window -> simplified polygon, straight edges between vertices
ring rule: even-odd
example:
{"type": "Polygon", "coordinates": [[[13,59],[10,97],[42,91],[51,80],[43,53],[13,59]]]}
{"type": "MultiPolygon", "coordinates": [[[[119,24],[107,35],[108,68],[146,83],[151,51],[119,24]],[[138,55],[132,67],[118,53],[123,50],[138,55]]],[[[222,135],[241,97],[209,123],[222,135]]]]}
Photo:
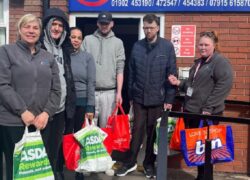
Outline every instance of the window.
{"type": "Polygon", "coordinates": [[[9,9],[8,4],[9,0],[0,0],[0,45],[2,45],[8,43],[8,26],[9,16],[8,12],[9,14],[9,9]]]}

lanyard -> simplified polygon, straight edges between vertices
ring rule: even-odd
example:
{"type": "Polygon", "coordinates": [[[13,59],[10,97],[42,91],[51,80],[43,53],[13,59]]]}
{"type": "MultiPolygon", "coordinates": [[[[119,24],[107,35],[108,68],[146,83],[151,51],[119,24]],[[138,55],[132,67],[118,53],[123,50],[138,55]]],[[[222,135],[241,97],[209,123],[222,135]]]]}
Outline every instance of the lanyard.
{"type": "MultiPolygon", "coordinates": [[[[201,61],[200,61],[196,68],[193,78],[192,84],[193,83],[197,74],[198,70],[199,70],[201,65],[201,61]]],[[[210,55],[206,60],[204,63],[209,61],[211,59],[212,55],[210,55]]]]}

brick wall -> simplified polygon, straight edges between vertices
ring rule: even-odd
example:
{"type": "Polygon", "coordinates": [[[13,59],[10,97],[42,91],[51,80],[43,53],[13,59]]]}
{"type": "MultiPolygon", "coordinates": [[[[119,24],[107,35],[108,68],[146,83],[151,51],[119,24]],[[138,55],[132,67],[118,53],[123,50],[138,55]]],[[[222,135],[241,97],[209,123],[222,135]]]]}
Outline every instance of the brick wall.
{"type": "MultiPolygon", "coordinates": [[[[216,30],[219,35],[219,44],[220,50],[225,56],[229,58],[234,70],[234,80],[233,87],[229,96],[228,99],[233,100],[243,101],[250,102],[250,35],[250,15],[242,13],[235,13],[231,14],[227,13],[220,14],[220,13],[183,13],[179,14],[173,13],[175,14],[166,14],[166,25],[165,30],[167,39],[171,37],[171,25],[196,25],[197,35],[196,37],[199,37],[199,33],[203,31],[207,31],[216,30]]],[[[189,67],[192,63],[194,58],[178,58],[177,62],[178,66],[189,67]]],[[[197,50],[196,52],[196,56],[199,57],[197,50]]]]}
{"type": "MultiPolygon", "coordinates": [[[[249,102],[250,100],[250,44],[250,15],[242,13],[208,13],[175,13],[171,14],[166,14],[165,22],[166,28],[165,26],[166,37],[171,39],[171,25],[196,25],[197,34],[196,37],[199,37],[199,32],[215,30],[219,33],[219,43],[220,51],[227,57],[228,57],[232,65],[234,72],[234,78],[233,87],[228,98],[230,100],[235,100],[249,102]]],[[[248,125],[232,124],[235,143],[235,162],[219,164],[215,166],[215,171],[232,172],[241,172],[243,173],[250,172],[250,161],[249,152],[250,142],[249,135],[250,129],[248,125]]],[[[238,108],[226,108],[226,116],[233,117],[238,117],[247,112],[250,118],[249,109],[240,107],[238,108]]],[[[191,67],[194,58],[177,58],[177,65],[180,67],[191,67]]],[[[176,162],[176,156],[169,159],[173,167],[186,167],[183,162],[182,158],[177,158],[180,162],[176,162]]],[[[199,57],[197,50],[196,51],[196,57],[199,57]]]]}

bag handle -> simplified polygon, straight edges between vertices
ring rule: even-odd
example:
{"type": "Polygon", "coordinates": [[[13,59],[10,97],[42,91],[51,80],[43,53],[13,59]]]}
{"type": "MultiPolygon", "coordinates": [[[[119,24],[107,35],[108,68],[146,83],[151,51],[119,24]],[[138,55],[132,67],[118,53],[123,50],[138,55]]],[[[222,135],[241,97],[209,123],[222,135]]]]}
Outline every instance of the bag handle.
{"type": "Polygon", "coordinates": [[[119,108],[123,116],[124,114],[125,116],[125,113],[120,103],[116,103],[116,105],[111,115],[112,116],[114,116],[117,112],[118,108],[119,108]]]}
{"type": "Polygon", "coordinates": [[[200,120],[199,128],[202,128],[203,127],[205,123],[204,122],[206,121],[206,123],[208,126],[213,125],[213,121],[212,120],[202,120],[204,119],[200,120]]]}
{"type": "Polygon", "coordinates": [[[26,136],[31,133],[33,133],[34,135],[34,133],[39,135],[40,134],[40,130],[36,128],[36,131],[32,132],[29,132],[28,126],[25,126],[24,135],[25,136],[26,136]]]}

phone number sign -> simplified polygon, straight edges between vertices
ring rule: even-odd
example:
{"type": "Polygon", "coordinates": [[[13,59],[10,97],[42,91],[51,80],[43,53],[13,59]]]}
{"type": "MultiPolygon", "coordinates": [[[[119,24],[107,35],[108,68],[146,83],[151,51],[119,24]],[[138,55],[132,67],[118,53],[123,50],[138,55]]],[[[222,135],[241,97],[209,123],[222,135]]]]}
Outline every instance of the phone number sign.
{"type": "Polygon", "coordinates": [[[122,12],[160,12],[195,12],[193,11],[200,12],[250,12],[250,0],[69,0],[69,12],[94,11],[99,11],[122,12]]]}

